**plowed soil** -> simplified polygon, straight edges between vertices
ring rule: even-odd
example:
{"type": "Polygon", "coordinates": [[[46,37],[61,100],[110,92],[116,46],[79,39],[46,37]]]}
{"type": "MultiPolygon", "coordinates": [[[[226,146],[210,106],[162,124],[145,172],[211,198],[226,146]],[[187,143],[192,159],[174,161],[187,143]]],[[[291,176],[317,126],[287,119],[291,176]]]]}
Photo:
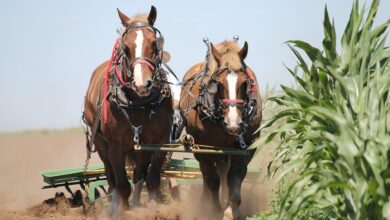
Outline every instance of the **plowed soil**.
{"type": "MultiPolygon", "coordinates": [[[[57,206],[50,206],[41,204],[45,199],[53,198],[56,192],[64,192],[67,197],[71,196],[63,188],[52,189],[41,189],[44,184],[40,172],[46,170],[76,167],[82,167],[86,158],[85,143],[85,138],[81,130],[77,129],[58,131],[38,131],[0,134],[0,219],[107,219],[107,208],[96,206],[95,211],[85,215],[81,208],[70,209],[64,201],[58,201],[57,206]]],[[[132,209],[125,212],[121,218],[126,219],[213,219],[216,217],[208,215],[213,210],[208,210],[209,206],[200,198],[202,186],[180,187],[181,200],[162,205],[147,203],[144,207],[132,209]]],[[[243,214],[249,216],[259,211],[267,210],[269,201],[274,184],[265,178],[266,166],[272,154],[272,149],[267,149],[254,157],[253,163],[261,165],[261,169],[258,179],[258,183],[244,183],[242,190],[242,203],[241,207],[243,214]]],[[[101,164],[100,160],[95,153],[91,160],[90,164],[101,164]]]]}

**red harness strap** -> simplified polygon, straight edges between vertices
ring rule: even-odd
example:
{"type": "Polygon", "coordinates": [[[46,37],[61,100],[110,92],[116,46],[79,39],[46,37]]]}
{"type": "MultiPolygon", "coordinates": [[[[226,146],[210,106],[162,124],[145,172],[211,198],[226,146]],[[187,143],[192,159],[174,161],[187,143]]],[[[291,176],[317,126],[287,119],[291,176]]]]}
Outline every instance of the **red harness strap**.
{"type": "Polygon", "coordinates": [[[137,59],[139,60],[136,60],[132,65],[133,70],[136,64],[143,64],[147,65],[150,69],[151,70],[153,71],[154,69],[154,67],[149,61],[141,59],[137,59]]]}
{"type": "Polygon", "coordinates": [[[256,85],[256,81],[253,75],[249,73],[248,69],[247,67],[245,72],[246,74],[249,78],[251,82],[252,84],[253,82],[251,90],[256,94],[257,90],[256,85]]]}
{"type": "MultiPolygon", "coordinates": [[[[110,72],[112,65],[113,62],[116,57],[117,48],[120,42],[120,39],[117,39],[113,49],[112,52],[111,58],[109,62],[108,66],[105,73],[104,80],[103,99],[103,119],[104,123],[106,123],[107,117],[107,100],[108,82],[109,72],[110,72]]],[[[122,78],[119,73],[118,67],[116,65],[115,67],[115,71],[118,77],[122,84],[124,83],[122,78]]]]}
{"type": "Polygon", "coordinates": [[[244,100],[242,99],[222,99],[221,101],[224,105],[225,103],[228,104],[244,104],[244,100]]]}

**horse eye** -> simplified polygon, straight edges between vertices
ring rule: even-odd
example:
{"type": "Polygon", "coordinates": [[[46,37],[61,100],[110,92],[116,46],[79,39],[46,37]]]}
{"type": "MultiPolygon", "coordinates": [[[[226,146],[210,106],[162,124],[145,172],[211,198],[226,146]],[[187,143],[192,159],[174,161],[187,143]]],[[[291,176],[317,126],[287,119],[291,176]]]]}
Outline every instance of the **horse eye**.
{"type": "Polygon", "coordinates": [[[246,97],[247,89],[247,85],[248,87],[247,82],[243,82],[245,83],[242,83],[241,88],[242,86],[242,93],[243,97],[246,97]]]}
{"type": "Polygon", "coordinates": [[[153,50],[154,51],[158,51],[158,47],[157,42],[156,40],[152,42],[151,46],[153,50]]]}
{"type": "Polygon", "coordinates": [[[127,47],[125,47],[124,51],[126,55],[130,56],[130,49],[127,47]]]}
{"type": "Polygon", "coordinates": [[[216,91],[219,93],[220,97],[223,97],[224,93],[224,85],[223,84],[218,82],[217,85],[218,90],[216,91]]]}

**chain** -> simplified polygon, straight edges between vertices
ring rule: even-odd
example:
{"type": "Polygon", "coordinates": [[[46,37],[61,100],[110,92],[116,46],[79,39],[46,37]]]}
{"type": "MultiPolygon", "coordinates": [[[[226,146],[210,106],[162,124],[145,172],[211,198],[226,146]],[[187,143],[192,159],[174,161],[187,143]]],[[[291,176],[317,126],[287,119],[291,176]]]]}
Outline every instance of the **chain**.
{"type": "MultiPolygon", "coordinates": [[[[86,179],[86,172],[88,169],[89,163],[91,156],[91,152],[87,147],[87,155],[84,163],[83,170],[83,182],[85,183],[84,185],[84,189],[87,195],[86,198],[85,202],[86,200],[88,203],[89,190],[89,181],[87,177],[86,179]]],[[[84,207],[86,207],[86,204],[84,204],[84,207]]]]}
{"type": "Polygon", "coordinates": [[[85,177],[85,172],[87,171],[89,163],[89,161],[91,157],[91,151],[88,150],[86,159],[85,160],[83,168],[83,174],[85,177]]]}

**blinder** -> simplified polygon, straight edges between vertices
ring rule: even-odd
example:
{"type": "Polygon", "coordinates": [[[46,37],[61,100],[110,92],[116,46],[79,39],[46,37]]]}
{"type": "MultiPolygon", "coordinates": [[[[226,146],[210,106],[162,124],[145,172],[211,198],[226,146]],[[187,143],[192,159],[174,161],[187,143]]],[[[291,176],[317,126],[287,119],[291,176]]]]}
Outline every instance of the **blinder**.
{"type": "Polygon", "coordinates": [[[164,37],[163,36],[159,36],[156,41],[156,45],[157,51],[163,51],[164,39],[164,37]]]}
{"type": "Polygon", "coordinates": [[[203,85],[199,95],[199,101],[201,105],[199,106],[202,108],[202,112],[203,112],[207,115],[214,120],[219,120],[219,118],[215,102],[215,96],[218,90],[218,84],[215,80],[211,79],[207,84],[208,85],[203,85]]]}
{"type": "Polygon", "coordinates": [[[206,87],[206,88],[208,92],[209,93],[213,94],[217,93],[218,89],[218,82],[216,80],[212,79],[208,82],[208,83],[206,87]]]}
{"type": "Polygon", "coordinates": [[[256,89],[255,91],[256,85],[256,83],[247,73],[248,77],[247,82],[246,93],[247,97],[246,108],[244,108],[244,113],[243,111],[244,118],[248,119],[249,120],[253,118],[257,112],[257,108],[256,89]]]}

